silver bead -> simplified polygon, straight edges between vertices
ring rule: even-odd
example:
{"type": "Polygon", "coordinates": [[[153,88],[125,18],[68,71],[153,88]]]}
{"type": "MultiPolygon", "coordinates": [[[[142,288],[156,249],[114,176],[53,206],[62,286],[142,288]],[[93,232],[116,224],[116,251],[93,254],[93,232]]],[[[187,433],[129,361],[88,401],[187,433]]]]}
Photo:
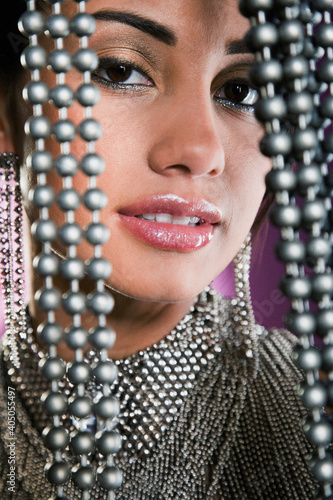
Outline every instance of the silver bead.
{"type": "Polygon", "coordinates": [[[284,262],[296,262],[301,264],[304,261],[306,253],[305,250],[305,244],[300,241],[288,241],[280,240],[276,246],[276,252],[279,259],[284,262]]]}
{"type": "Polygon", "coordinates": [[[327,295],[331,297],[333,296],[333,275],[330,273],[320,273],[313,275],[312,280],[312,295],[316,300],[320,300],[323,295],[327,295]]]}
{"type": "Polygon", "coordinates": [[[49,323],[47,322],[43,324],[40,324],[37,330],[37,332],[38,336],[44,344],[49,345],[58,345],[62,339],[63,334],[61,326],[57,323],[49,323]]]}
{"type": "Polygon", "coordinates": [[[95,409],[96,414],[99,418],[104,419],[114,418],[119,412],[119,404],[117,400],[117,399],[111,396],[103,396],[98,400],[94,401],[95,405],[94,407],[95,409]]]}
{"type": "Polygon", "coordinates": [[[68,446],[69,442],[69,435],[66,429],[62,426],[56,427],[52,426],[50,427],[46,427],[43,431],[43,437],[45,446],[51,451],[64,450],[68,446]]]}
{"type": "Polygon", "coordinates": [[[97,349],[110,349],[114,345],[115,339],[115,332],[111,328],[107,327],[96,327],[90,331],[90,341],[93,346],[97,349]]]}
{"type": "Polygon", "coordinates": [[[69,35],[69,21],[67,17],[61,14],[57,14],[55,15],[50,15],[47,19],[45,23],[45,29],[47,34],[52,38],[63,38],[69,35]]]}
{"type": "Polygon", "coordinates": [[[75,485],[81,490],[90,490],[93,486],[95,482],[95,477],[94,472],[91,466],[84,466],[76,465],[72,470],[72,478],[75,485]]]}
{"type": "Polygon", "coordinates": [[[84,156],[81,163],[81,167],[82,169],[85,174],[90,176],[99,175],[103,173],[105,169],[105,161],[99,156],[95,154],[89,154],[85,156],[84,156]]]}
{"type": "Polygon", "coordinates": [[[324,385],[321,381],[316,381],[313,385],[309,386],[304,383],[300,386],[299,393],[303,402],[307,408],[311,409],[323,407],[327,402],[327,396],[326,389],[324,385]]]}
{"type": "Polygon", "coordinates": [[[268,22],[260,25],[253,27],[246,33],[245,38],[246,45],[253,51],[260,50],[264,47],[271,47],[277,44],[278,40],[278,32],[276,26],[268,22]]]}
{"type": "Polygon", "coordinates": [[[317,326],[316,333],[321,336],[326,336],[329,332],[333,332],[333,311],[329,309],[325,310],[322,310],[318,311],[316,319],[317,319],[317,326]]]}
{"type": "Polygon", "coordinates": [[[97,471],[97,475],[98,481],[102,487],[104,489],[108,491],[113,491],[117,489],[121,486],[123,478],[122,473],[116,466],[107,466],[103,467],[99,467],[97,471]]]}
{"type": "Polygon", "coordinates": [[[96,70],[98,66],[98,58],[96,54],[93,50],[86,48],[88,49],[79,49],[74,55],[72,61],[74,66],[81,72],[90,71],[90,72],[96,70]]]}
{"type": "Polygon", "coordinates": [[[118,371],[116,365],[112,361],[108,360],[109,361],[99,361],[94,367],[92,372],[97,384],[113,384],[118,375],[118,371]]]}
{"type": "Polygon", "coordinates": [[[297,180],[296,175],[293,171],[284,169],[282,170],[272,169],[266,176],[266,184],[269,189],[273,191],[292,191],[296,188],[297,184],[297,180]]]}
{"type": "Polygon", "coordinates": [[[60,296],[59,291],[54,288],[48,289],[50,288],[41,288],[36,292],[35,296],[35,300],[37,301],[40,308],[45,311],[54,311],[60,307],[60,296]]]}
{"type": "Polygon", "coordinates": [[[70,107],[74,100],[74,94],[72,89],[67,85],[56,85],[50,90],[49,97],[51,101],[55,106],[59,108],[64,107],[70,107]]]}
{"type": "Polygon", "coordinates": [[[81,137],[86,141],[95,141],[99,139],[101,137],[102,133],[102,129],[100,123],[93,119],[87,119],[80,123],[79,128],[79,132],[81,137]]]}
{"type": "Polygon", "coordinates": [[[328,455],[324,458],[319,458],[315,461],[310,461],[310,467],[313,474],[315,478],[320,482],[325,483],[329,483],[333,482],[333,461],[332,457],[328,455]]]}
{"type": "Polygon", "coordinates": [[[75,189],[69,188],[71,189],[64,189],[60,191],[57,197],[57,201],[59,206],[63,211],[67,211],[76,210],[79,208],[80,204],[80,197],[78,193],[75,189]]]}
{"type": "Polygon", "coordinates": [[[86,303],[85,296],[83,293],[79,292],[68,292],[63,295],[63,306],[65,310],[69,315],[82,314],[86,309],[86,303]]]}
{"type": "Polygon", "coordinates": [[[311,293],[311,280],[307,277],[295,277],[285,276],[281,281],[281,289],[286,296],[292,298],[302,299],[306,299],[310,297],[311,293]]]}
{"type": "Polygon", "coordinates": [[[304,430],[307,437],[312,444],[316,446],[326,446],[332,441],[333,437],[333,430],[330,422],[325,417],[321,417],[321,419],[317,422],[312,419],[307,420],[304,426],[304,430]]]}
{"type": "Polygon", "coordinates": [[[72,280],[81,280],[84,276],[84,265],[82,261],[78,258],[67,258],[67,259],[60,262],[60,270],[61,274],[65,279],[69,281],[72,280]]]}
{"type": "Polygon", "coordinates": [[[43,16],[40,12],[36,11],[27,11],[22,14],[20,18],[18,23],[18,27],[21,33],[27,36],[38,35],[43,31],[44,25],[44,20],[43,16]]]}
{"type": "Polygon", "coordinates": [[[108,278],[110,276],[112,269],[111,265],[108,260],[107,260],[103,258],[94,258],[92,259],[86,263],[86,269],[88,273],[93,280],[97,280],[101,279],[104,280],[108,278]]]}
{"type": "Polygon", "coordinates": [[[267,134],[261,139],[260,144],[260,149],[262,153],[266,156],[270,157],[280,155],[286,156],[290,154],[292,147],[292,142],[291,138],[286,132],[282,132],[267,134]]]}
{"type": "Polygon", "coordinates": [[[73,245],[77,245],[81,242],[82,238],[82,231],[81,227],[77,224],[73,223],[69,223],[65,224],[61,227],[60,228],[58,232],[59,237],[64,244],[68,246],[73,245]]]}
{"type": "Polygon", "coordinates": [[[322,175],[318,166],[314,164],[309,165],[301,165],[296,174],[297,176],[298,185],[302,188],[302,192],[310,187],[314,187],[322,184],[323,180],[322,175]]]}
{"type": "Polygon", "coordinates": [[[86,383],[90,380],[92,371],[90,366],[87,362],[81,361],[83,362],[73,362],[68,365],[67,374],[68,379],[69,379],[72,384],[77,385],[82,383],[86,383]]]}
{"type": "Polygon", "coordinates": [[[258,86],[263,86],[269,83],[280,83],[283,77],[283,73],[281,65],[278,61],[271,60],[269,61],[265,61],[258,63],[253,64],[250,69],[250,78],[253,83],[258,86]]]}
{"type": "Polygon", "coordinates": [[[333,61],[328,60],[324,60],[320,65],[318,69],[318,76],[321,81],[329,84],[333,82],[333,61]]]}
{"type": "Polygon", "coordinates": [[[90,189],[86,190],[83,196],[83,201],[87,209],[91,210],[92,211],[96,210],[100,210],[106,207],[108,200],[107,196],[101,189],[95,188],[94,189],[90,189]]]}
{"type": "Polygon", "coordinates": [[[79,418],[85,418],[89,416],[91,412],[91,405],[92,407],[91,400],[86,396],[76,396],[75,398],[71,398],[69,401],[69,408],[70,412],[74,417],[79,418]]]}
{"type": "Polygon", "coordinates": [[[70,26],[71,32],[75,34],[80,37],[87,36],[91,36],[94,32],[96,27],[96,23],[95,18],[91,15],[87,13],[78,13],[71,19],[70,26]]]}
{"type": "Polygon", "coordinates": [[[51,132],[51,126],[50,122],[47,117],[43,116],[39,116],[37,117],[33,117],[29,118],[25,124],[25,133],[31,136],[34,140],[43,139],[47,139],[51,132]]]}
{"type": "Polygon", "coordinates": [[[108,228],[104,225],[100,223],[93,223],[88,226],[88,227],[86,231],[86,238],[89,243],[96,246],[97,245],[101,245],[105,244],[108,240],[110,235],[110,232],[108,228]]]}
{"type": "Polygon", "coordinates": [[[88,341],[88,332],[82,327],[72,327],[66,331],[66,342],[69,347],[74,350],[75,349],[81,349],[85,347],[87,345],[88,341]]]}
{"type": "Polygon", "coordinates": [[[71,56],[69,52],[63,49],[54,49],[49,55],[48,59],[48,63],[52,70],[56,73],[68,72],[71,69],[72,65],[72,60],[71,56]]]}
{"type": "Polygon", "coordinates": [[[314,108],[313,99],[312,95],[306,91],[301,92],[291,92],[288,96],[287,100],[287,104],[288,112],[296,115],[305,114],[311,114],[314,108]]]}
{"type": "Polygon", "coordinates": [[[333,345],[330,344],[323,347],[322,352],[322,369],[328,372],[333,370],[333,345]]]}
{"type": "Polygon", "coordinates": [[[88,84],[84,84],[79,87],[76,93],[76,97],[79,103],[83,106],[93,106],[97,104],[100,98],[100,92],[97,86],[96,85],[88,84]]]}
{"type": "Polygon", "coordinates": [[[90,432],[86,431],[76,431],[71,437],[71,447],[73,451],[76,455],[87,455],[93,452],[94,448],[94,440],[93,436],[90,432]]]}
{"type": "Polygon", "coordinates": [[[289,206],[291,205],[283,206],[275,205],[272,209],[270,214],[271,220],[273,224],[279,227],[287,227],[289,226],[295,228],[299,228],[301,221],[301,211],[299,207],[295,206],[289,206]]]}
{"type": "Polygon", "coordinates": [[[317,199],[312,201],[308,201],[303,205],[302,210],[302,222],[308,224],[312,224],[316,222],[324,222],[326,215],[326,210],[324,204],[322,200],[317,199]]]}
{"type": "Polygon", "coordinates": [[[98,292],[96,291],[89,294],[87,298],[87,307],[91,310],[96,314],[109,314],[112,310],[114,306],[114,300],[112,296],[107,292],[98,292]]]}
{"type": "Polygon", "coordinates": [[[77,172],[79,168],[78,162],[76,158],[72,155],[70,154],[67,155],[63,154],[65,155],[60,155],[56,158],[55,163],[55,167],[59,175],[64,177],[67,176],[74,176],[77,172]]]}
{"type": "Polygon", "coordinates": [[[63,393],[59,392],[54,392],[48,391],[42,395],[41,399],[43,403],[43,407],[48,414],[52,416],[58,415],[62,415],[65,411],[67,406],[67,401],[63,393]]]}
{"type": "Polygon", "coordinates": [[[38,46],[29,46],[24,49],[21,56],[21,63],[24,68],[30,70],[42,70],[46,66],[47,60],[47,56],[46,52],[42,47],[38,46]]]}
{"type": "Polygon", "coordinates": [[[32,168],[32,170],[36,173],[48,173],[52,168],[53,163],[51,154],[47,151],[35,151],[29,155],[27,159],[27,166],[32,168]]]}
{"type": "Polygon", "coordinates": [[[299,129],[295,131],[293,138],[293,145],[295,157],[302,159],[302,153],[308,150],[308,151],[316,149],[318,146],[318,140],[317,135],[315,130],[311,128],[306,129],[302,130],[299,129]]]}
{"type": "Polygon", "coordinates": [[[40,185],[42,186],[37,186],[32,190],[31,190],[29,194],[35,206],[39,208],[48,207],[49,207],[53,204],[55,197],[54,191],[52,187],[48,185],[40,185]]]}
{"type": "Polygon", "coordinates": [[[39,367],[46,379],[51,381],[54,380],[58,380],[62,379],[65,373],[65,362],[60,358],[57,357],[53,358],[43,358],[39,364],[39,367]]]}
{"type": "Polygon", "coordinates": [[[283,119],[287,112],[287,108],[285,102],[281,96],[275,96],[275,97],[264,99],[266,100],[259,100],[255,107],[255,114],[258,120],[263,121],[269,121],[275,119],[283,119]]]}
{"type": "Polygon", "coordinates": [[[321,354],[317,347],[311,346],[309,348],[305,349],[298,345],[292,352],[292,357],[294,361],[301,370],[306,371],[311,371],[318,370],[321,366],[321,354]]]}
{"type": "Polygon", "coordinates": [[[75,126],[73,122],[67,119],[63,119],[65,120],[58,120],[53,126],[52,131],[55,137],[58,142],[69,142],[73,141],[76,135],[76,130],[75,126]]]}
{"type": "Polygon", "coordinates": [[[46,475],[49,481],[54,485],[60,485],[64,483],[68,480],[70,474],[70,470],[68,464],[63,461],[55,461],[55,462],[47,464],[45,468],[46,475]]]}
{"type": "Polygon", "coordinates": [[[239,8],[242,15],[246,17],[250,17],[257,14],[260,11],[267,11],[272,9],[274,4],[273,0],[240,0],[239,4],[239,8]]]}
{"type": "Polygon", "coordinates": [[[33,265],[34,268],[40,276],[56,276],[58,272],[59,265],[58,258],[52,254],[48,254],[42,253],[34,258],[33,265]]]}
{"type": "Polygon", "coordinates": [[[28,102],[32,104],[44,104],[47,102],[49,94],[49,89],[45,82],[37,81],[39,82],[30,82],[24,87],[23,92],[23,98],[28,102]]]}
{"type": "Polygon", "coordinates": [[[106,431],[101,431],[96,434],[96,446],[98,450],[101,454],[105,456],[110,454],[114,454],[119,452],[121,448],[121,438],[119,434],[114,430],[110,431],[104,430],[106,431]]]}

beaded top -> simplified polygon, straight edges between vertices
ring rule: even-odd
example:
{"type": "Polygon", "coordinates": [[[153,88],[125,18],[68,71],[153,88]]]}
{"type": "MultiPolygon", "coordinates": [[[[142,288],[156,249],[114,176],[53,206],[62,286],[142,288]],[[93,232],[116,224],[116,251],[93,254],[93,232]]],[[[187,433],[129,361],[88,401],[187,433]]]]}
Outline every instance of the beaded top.
{"type": "MultiPolygon", "coordinates": [[[[123,451],[117,461],[124,474],[124,481],[117,493],[117,498],[131,500],[194,499],[198,500],[243,498],[278,499],[311,499],[313,492],[313,482],[305,460],[309,448],[300,428],[300,420],[304,413],[295,394],[295,383],[299,376],[288,355],[292,340],[289,334],[274,331],[270,333],[257,325],[252,359],[245,355],[242,336],[235,325],[232,304],[211,290],[202,293],[194,307],[168,336],[157,344],[117,363],[120,376],[113,389],[120,401],[118,429],[124,438],[123,451]]],[[[32,367],[38,364],[38,352],[33,356],[25,355],[26,349],[21,347],[22,367],[22,380],[5,380],[5,371],[11,376],[7,348],[4,347],[0,392],[0,422],[2,439],[0,457],[6,457],[6,390],[6,383],[17,388],[17,488],[22,496],[16,498],[38,498],[47,500],[53,489],[46,480],[43,471],[47,454],[37,429],[45,426],[45,417],[37,401],[44,389],[32,367]]],[[[0,490],[4,499],[9,498],[6,484],[7,460],[0,459],[0,490]]],[[[68,480],[64,487],[65,496],[72,499],[81,498],[82,493],[68,480]]],[[[108,498],[107,493],[95,486],[89,494],[91,498],[108,498]]],[[[97,466],[101,455],[93,454],[90,459],[93,466],[97,466]]]]}

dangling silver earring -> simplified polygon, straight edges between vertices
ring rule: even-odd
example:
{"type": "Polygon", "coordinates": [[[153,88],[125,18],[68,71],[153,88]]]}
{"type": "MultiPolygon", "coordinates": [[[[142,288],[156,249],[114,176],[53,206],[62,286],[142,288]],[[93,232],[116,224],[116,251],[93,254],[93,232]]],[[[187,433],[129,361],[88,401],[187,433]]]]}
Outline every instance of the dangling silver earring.
{"type": "Polygon", "coordinates": [[[24,276],[23,235],[23,216],[22,199],[19,181],[19,164],[18,157],[12,153],[2,153],[0,156],[0,233],[1,251],[0,264],[5,312],[6,341],[9,348],[11,360],[16,368],[20,367],[17,342],[21,333],[26,331],[26,316],[24,294],[25,296],[24,276]]]}
{"type": "Polygon", "coordinates": [[[255,353],[256,341],[257,332],[252,304],[250,288],[250,272],[252,247],[251,240],[251,233],[249,233],[242,245],[234,260],[235,298],[231,301],[234,313],[233,317],[235,324],[235,328],[240,335],[244,348],[245,353],[248,358],[253,358],[255,353]]]}

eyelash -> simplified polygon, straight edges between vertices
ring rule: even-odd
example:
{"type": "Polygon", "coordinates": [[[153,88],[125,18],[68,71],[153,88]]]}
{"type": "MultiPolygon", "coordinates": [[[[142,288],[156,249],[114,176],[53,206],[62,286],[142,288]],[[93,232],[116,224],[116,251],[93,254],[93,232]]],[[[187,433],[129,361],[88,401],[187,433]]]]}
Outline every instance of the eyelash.
{"type": "Polygon", "coordinates": [[[113,82],[97,74],[99,72],[113,68],[125,67],[132,72],[135,71],[139,73],[144,77],[151,81],[153,87],[153,81],[150,75],[148,70],[144,69],[138,65],[134,63],[128,61],[115,58],[104,58],[100,59],[98,68],[92,75],[92,79],[98,83],[115,90],[131,91],[136,90],[143,90],[150,85],[138,84],[130,84],[113,82]]]}
{"type": "MultiPolygon", "coordinates": [[[[115,90],[127,92],[141,91],[154,85],[154,81],[147,70],[134,63],[116,58],[102,58],[100,60],[98,69],[92,74],[92,79],[96,82],[104,86],[115,90]],[[114,68],[114,69],[122,67],[130,71],[130,75],[134,72],[138,72],[143,78],[147,78],[151,83],[152,85],[115,82],[97,74],[99,73],[114,68]]],[[[216,97],[217,93],[222,91],[229,85],[243,86],[248,87],[249,93],[257,93],[257,91],[251,87],[249,81],[243,78],[229,80],[214,93],[214,100],[222,106],[226,108],[230,108],[234,110],[253,114],[255,102],[249,104],[239,103],[225,97],[216,97]]]]}

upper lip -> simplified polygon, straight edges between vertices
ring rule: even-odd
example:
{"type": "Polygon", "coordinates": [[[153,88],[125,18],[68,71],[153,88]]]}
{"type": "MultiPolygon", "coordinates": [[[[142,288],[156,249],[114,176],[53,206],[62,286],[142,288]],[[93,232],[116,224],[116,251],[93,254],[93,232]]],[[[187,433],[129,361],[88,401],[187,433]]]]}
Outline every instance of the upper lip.
{"type": "Polygon", "coordinates": [[[186,217],[197,217],[211,224],[217,224],[222,221],[222,217],[220,211],[215,205],[203,199],[195,199],[187,200],[177,195],[171,194],[167,194],[163,195],[153,195],[142,200],[136,201],[120,210],[120,215],[135,216],[152,213],[167,213],[173,216],[186,217]]]}

